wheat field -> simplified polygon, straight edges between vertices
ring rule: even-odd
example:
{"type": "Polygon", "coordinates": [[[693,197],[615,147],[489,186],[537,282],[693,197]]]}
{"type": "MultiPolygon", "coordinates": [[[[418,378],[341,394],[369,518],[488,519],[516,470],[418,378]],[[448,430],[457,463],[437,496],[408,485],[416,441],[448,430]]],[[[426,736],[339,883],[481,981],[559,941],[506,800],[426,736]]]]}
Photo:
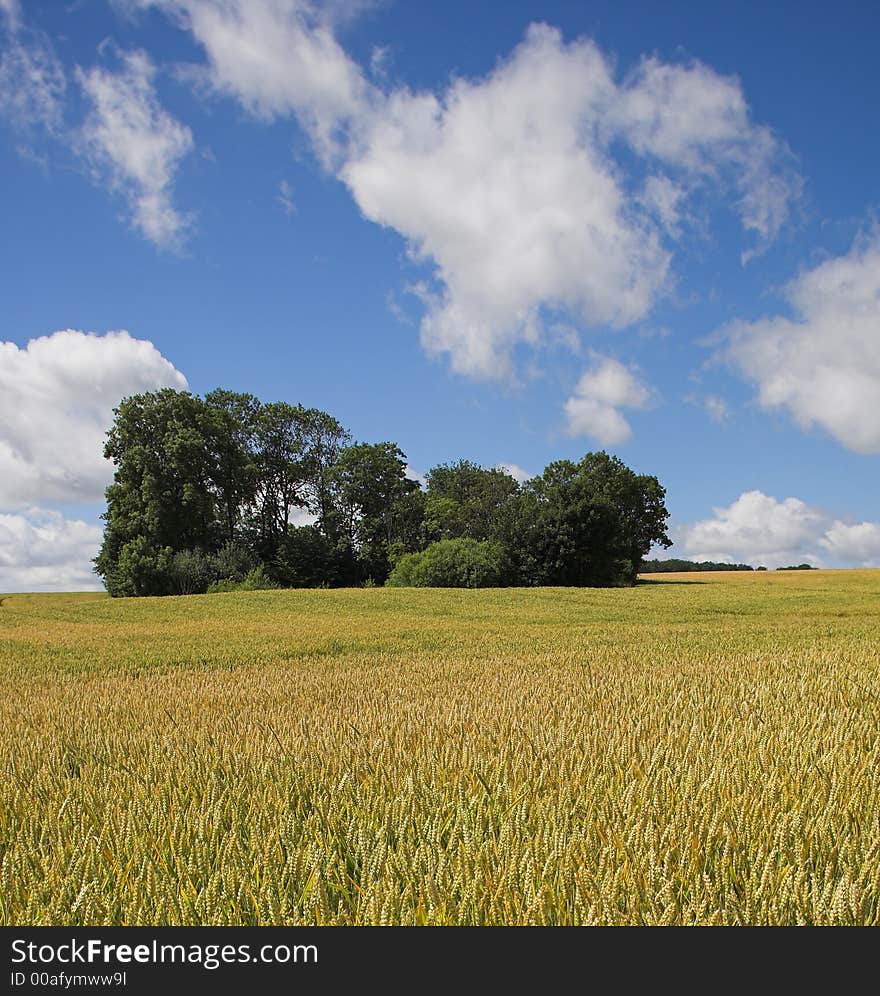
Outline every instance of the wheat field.
{"type": "Polygon", "coordinates": [[[18,924],[878,924],[880,914],[880,571],[667,575],[626,590],[531,589],[480,591],[381,589],[236,593],[161,599],[111,600],[99,594],[5,596],[0,605],[0,718],[4,734],[0,836],[0,923],[18,924]]]}

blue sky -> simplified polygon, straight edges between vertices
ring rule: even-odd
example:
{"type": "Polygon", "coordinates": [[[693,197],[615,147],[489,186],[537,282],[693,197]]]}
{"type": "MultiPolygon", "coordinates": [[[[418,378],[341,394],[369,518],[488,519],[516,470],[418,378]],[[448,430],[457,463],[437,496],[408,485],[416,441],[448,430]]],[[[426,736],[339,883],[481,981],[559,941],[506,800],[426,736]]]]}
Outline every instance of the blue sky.
{"type": "Polygon", "coordinates": [[[323,408],[337,416],[359,440],[396,440],[416,472],[458,457],[538,473],[549,461],[604,447],[666,485],[676,554],[779,565],[807,560],[823,566],[880,565],[880,236],[877,229],[880,8],[867,4],[529,3],[308,3],[303,0],[86,0],[72,3],[0,1],[0,181],[5,235],[0,251],[0,590],[87,587],[108,471],[99,446],[114,404],[126,393],[168,385],[204,392],[218,385],[323,408]]]}

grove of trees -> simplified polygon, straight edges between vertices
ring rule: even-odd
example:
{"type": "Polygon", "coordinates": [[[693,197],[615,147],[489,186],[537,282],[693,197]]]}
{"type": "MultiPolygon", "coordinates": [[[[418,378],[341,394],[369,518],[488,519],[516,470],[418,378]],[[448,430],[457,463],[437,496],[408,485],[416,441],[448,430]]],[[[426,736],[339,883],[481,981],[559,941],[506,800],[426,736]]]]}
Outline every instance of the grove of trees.
{"type": "Polygon", "coordinates": [[[406,456],[394,442],[358,443],[334,417],[320,410],[280,402],[264,403],[252,395],[219,389],[200,397],[170,388],[129,397],[119,405],[104,450],[116,469],[108,490],[103,543],[94,567],[112,596],[186,594],[240,587],[328,587],[373,584],[467,587],[514,585],[632,585],[644,557],[653,545],[667,546],[665,492],[655,476],[638,475],[606,452],[588,453],[579,461],[557,460],[522,485],[503,470],[483,468],[465,459],[430,469],[424,487],[407,476],[406,456]]]}

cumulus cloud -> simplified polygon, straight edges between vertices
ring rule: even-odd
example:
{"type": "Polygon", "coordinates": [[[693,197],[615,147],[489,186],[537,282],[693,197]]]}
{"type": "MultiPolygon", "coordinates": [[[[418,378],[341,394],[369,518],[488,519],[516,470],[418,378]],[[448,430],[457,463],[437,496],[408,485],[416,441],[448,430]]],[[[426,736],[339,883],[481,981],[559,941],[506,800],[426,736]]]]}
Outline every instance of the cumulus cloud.
{"type": "Polygon", "coordinates": [[[774,316],[751,322],[735,322],[724,329],[727,340],[725,355],[757,389],[761,406],[785,408],[803,428],[819,425],[846,447],[860,453],[880,453],[880,295],[880,233],[856,244],[847,255],[827,260],[796,278],[785,290],[793,317],[774,316]]]}
{"type": "Polygon", "coordinates": [[[880,522],[848,523],[794,497],[779,500],[758,490],[744,492],[730,506],[713,508],[713,517],[679,527],[673,532],[677,554],[696,561],[739,562],[772,568],[806,562],[815,566],[880,567],[880,522]]]}
{"type": "Polygon", "coordinates": [[[419,333],[427,351],[448,356],[455,371],[482,378],[513,378],[516,344],[540,345],[559,318],[585,326],[625,326],[643,319],[670,284],[671,240],[679,238],[688,215],[686,202],[695,190],[732,192],[744,227],[765,241],[775,235],[799,190],[797,176],[787,167],[784,147],[767,128],[753,124],[740,84],[701,64],[671,65],[646,58],[627,79],[617,80],[611,61],[589,38],[566,42],[558,29],[532,24],[521,44],[482,79],[456,79],[437,91],[416,92],[370,80],[334,38],[332,11],[305,0],[131,0],[142,5],[159,6],[190,31],[207,55],[202,71],[214,91],[234,97],[249,113],[267,120],[294,115],[312,139],[317,155],[348,187],[364,216],[403,235],[411,258],[429,267],[432,277],[418,288],[425,309],[419,333]]]}
{"type": "Polygon", "coordinates": [[[59,512],[32,507],[23,514],[0,514],[0,592],[93,590],[102,587],[91,569],[91,562],[98,552],[102,536],[101,527],[80,520],[64,518],[59,512]]]}
{"type": "Polygon", "coordinates": [[[840,561],[863,567],[880,567],[880,523],[864,522],[849,525],[839,520],[833,522],[819,542],[831,556],[840,561]]]}
{"type": "Polygon", "coordinates": [[[572,396],[567,399],[564,406],[570,433],[574,435],[590,435],[604,445],[616,445],[624,442],[631,437],[631,428],[619,408],[644,408],[650,400],[650,390],[639,381],[631,370],[617,360],[594,354],[594,365],[583,374],[572,396]]]}
{"type": "Polygon", "coordinates": [[[645,316],[666,278],[670,258],[653,226],[630,205],[612,163],[596,139],[596,123],[614,90],[607,61],[589,40],[565,45],[556,30],[536,25],[513,54],[483,80],[456,80],[443,95],[396,90],[358,137],[340,173],[366,217],[405,235],[413,258],[432,263],[438,283],[436,292],[425,297],[427,311],[421,327],[422,342],[429,351],[449,354],[455,370],[484,377],[511,376],[511,349],[518,341],[535,342],[541,337],[541,309],[564,310],[586,324],[624,326],[645,316]]]}
{"type": "Polygon", "coordinates": [[[191,131],[160,106],[154,87],[155,68],[145,52],[134,51],[123,55],[121,71],[113,72],[96,67],[86,71],[78,70],[77,78],[93,108],[82,129],[83,150],[94,166],[96,179],[105,180],[128,201],[133,223],[146,238],[161,248],[175,247],[180,243],[189,222],[175,209],[172,199],[172,184],[180,160],[194,148],[191,131]]]}
{"type": "Polygon", "coordinates": [[[394,90],[360,119],[340,174],[366,217],[405,236],[411,256],[432,266],[436,286],[423,294],[422,343],[429,352],[448,354],[454,369],[474,376],[508,378],[513,374],[512,352],[517,343],[540,344],[547,315],[563,314],[581,326],[626,326],[643,319],[670,282],[671,240],[681,235],[688,193],[702,186],[735,187],[742,224],[765,240],[774,237],[798,191],[797,179],[781,172],[782,148],[769,130],[752,125],[740,86],[702,65],[668,66],[647,59],[634,77],[618,84],[607,57],[587,38],[565,43],[557,29],[533,24],[521,44],[484,79],[453,81],[443,94],[394,90]],[[636,167],[613,154],[617,143],[626,143],[636,167]]]}
{"type": "Polygon", "coordinates": [[[713,509],[714,517],[681,528],[675,538],[676,546],[683,548],[689,559],[725,562],[740,562],[771,567],[788,565],[794,562],[819,563],[815,548],[821,534],[824,515],[797,498],[789,497],[780,501],[757,490],[744,493],[729,506],[713,509]]]}
{"type": "Polygon", "coordinates": [[[233,97],[250,113],[267,121],[294,114],[309,134],[322,161],[329,166],[339,153],[340,132],[369,103],[371,91],[359,66],[351,60],[334,37],[333,17],[345,13],[336,5],[320,5],[304,0],[135,0],[140,7],[159,6],[192,33],[207,55],[206,82],[216,92],[233,97]]]}
{"type": "MultiPolygon", "coordinates": [[[[739,80],[722,76],[697,60],[688,65],[668,64],[647,56],[621,88],[609,113],[612,130],[619,129],[637,152],[667,165],[684,184],[712,181],[731,185],[736,192],[736,207],[744,227],[757,235],[763,245],[776,235],[788,215],[793,201],[801,194],[801,182],[792,165],[790,153],[768,127],[753,124],[739,80]]],[[[675,221],[675,208],[681,188],[657,186],[658,180],[654,179],[656,197],[675,221]]]]}
{"type": "Polygon", "coordinates": [[[163,387],[186,388],[186,378],[148,341],[133,339],[125,330],[100,336],[67,329],[29,342],[24,349],[11,342],[0,343],[0,509],[18,509],[55,502],[98,502],[112,477],[112,467],[102,456],[104,434],[111,424],[113,408],[127,395],[163,387]]]}

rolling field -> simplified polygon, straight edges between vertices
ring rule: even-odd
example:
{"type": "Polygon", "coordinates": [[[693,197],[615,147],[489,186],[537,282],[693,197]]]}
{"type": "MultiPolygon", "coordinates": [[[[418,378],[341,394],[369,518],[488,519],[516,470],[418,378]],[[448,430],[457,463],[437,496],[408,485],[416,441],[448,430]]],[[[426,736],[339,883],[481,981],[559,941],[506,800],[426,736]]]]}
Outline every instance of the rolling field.
{"type": "Polygon", "coordinates": [[[0,923],[11,924],[880,924],[880,571],[666,575],[628,590],[533,589],[468,591],[415,589],[262,592],[117,601],[98,595],[5,595],[0,606],[0,718],[4,740],[0,785],[0,923]]]}

